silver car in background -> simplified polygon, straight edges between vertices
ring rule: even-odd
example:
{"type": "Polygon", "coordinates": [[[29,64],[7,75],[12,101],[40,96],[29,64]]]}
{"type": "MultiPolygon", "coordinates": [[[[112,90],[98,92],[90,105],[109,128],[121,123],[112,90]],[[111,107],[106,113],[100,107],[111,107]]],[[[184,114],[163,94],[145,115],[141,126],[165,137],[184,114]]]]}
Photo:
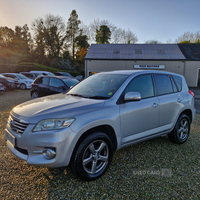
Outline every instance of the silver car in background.
{"type": "Polygon", "coordinates": [[[82,81],[66,93],[59,94],[41,98],[23,103],[13,108],[10,114],[5,131],[6,143],[13,154],[27,162],[27,164],[48,167],[57,167],[70,166],[71,171],[81,179],[86,180],[92,180],[97,178],[104,174],[110,165],[114,151],[126,146],[160,136],[168,135],[169,139],[174,143],[181,144],[185,142],[188,138],[190,130],[190,125],[195,117],[194,98],[194,94],[188,90],[188,87],[183,76],[173,73],[149,70],[144,71],[140,70],[120,71],[104,72],[93,75],[82,81]]]}
{"type": "Polygon", "coordinates": [[[19,82],[19,87],[23,90],[32,88],[31,87],[32,82],[33,84],[33,80],[28,78],[25,76],[21,74],[17,73],[2,73],[3,76],[15,79],[19,82]]]}

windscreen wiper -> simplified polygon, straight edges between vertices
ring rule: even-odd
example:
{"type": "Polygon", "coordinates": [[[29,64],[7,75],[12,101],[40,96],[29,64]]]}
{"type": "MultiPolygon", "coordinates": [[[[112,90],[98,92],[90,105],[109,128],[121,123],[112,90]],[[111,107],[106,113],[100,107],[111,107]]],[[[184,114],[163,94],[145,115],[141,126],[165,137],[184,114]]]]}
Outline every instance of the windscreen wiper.
{"type": "Polygon", "coordinates": [[[109,97],[101,96],[91,96],[87,98],[94,99],[109,99],[109,97]]]}
{"type": "Polygon", "coordinates": [[[80,97],[84,98],[88,98],[89,97],[78,94],[66,94],[68,95],[80,97]]]}

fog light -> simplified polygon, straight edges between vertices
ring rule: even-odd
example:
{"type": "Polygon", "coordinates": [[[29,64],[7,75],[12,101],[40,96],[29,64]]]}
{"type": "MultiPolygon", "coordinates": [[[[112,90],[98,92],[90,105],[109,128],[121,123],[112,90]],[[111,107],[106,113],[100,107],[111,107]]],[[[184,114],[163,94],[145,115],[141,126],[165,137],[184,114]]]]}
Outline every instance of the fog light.
{"type": "Polygon", "coordinates": [[[51,159],[55,158],[56,154],[56,152],[54,150],[50,149],[44,149],[42,153],[45,158],[47,159],[51,159]]]}

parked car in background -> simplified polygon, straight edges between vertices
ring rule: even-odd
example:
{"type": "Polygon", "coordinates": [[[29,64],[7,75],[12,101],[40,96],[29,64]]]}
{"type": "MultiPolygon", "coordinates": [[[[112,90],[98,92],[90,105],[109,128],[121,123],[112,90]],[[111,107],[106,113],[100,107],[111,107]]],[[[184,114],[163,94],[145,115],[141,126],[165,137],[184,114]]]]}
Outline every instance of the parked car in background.
{"type": "Polygon", "coordinates": [[[6,92],[5,91],[5,87],[1,82],[0,84],[0,93],[6,92]]]}
{"type": "Polygon", "coordinates": [[[75,77],[77,80],[82,81],[83,80],[83,76],[81,75],[79,75],[75,77]]]}
{"type": "MultiPolygon", "coordinates": [[[[69,76],[73,77],[70,73],[66,72],[56,72],[55,75],[60,76],[69,76]]],[[[81,75],[79,75],[75,77],[78,81],[82,81],[83,80],[83,76],[81,75]]]]}
{"type": "Polygon", "coordinates": [[[65,92],[72,86],[76,85],[79,81],[76,79],[72,77],[66,76],[41,76],[36,79],[32,85],[32,87],[30,93],[32,99],[44,96],[65,92]]]}
{"type": "Polygon", "coordinates": [[[4,75],[0,74],[0,82],[4,87],[6,92],[6,90],[12,90],[18,87],[19,87],[19,81],[15,79],[3,76],[4,75]]]}
{"type": "Polygon", "coordinates": [[[70,73],[66,72],[56,72],[55,75],[58,76],[71,76],[72,77],[70,73]]]}
{"type": "Polygon", "coordinates": [[[55,76],[56,75],[52,73],[47,71],[37,71],[33,70],[29,72],[34,73],[39,73],[43,75],[51,76],[55,76]]]}
{"type": "MultiPolygon", "coordinates": [[[[169,140],[177,144],[182,144],[186,142],[190,133],[190,125],[194,119],[196,111],[194,107],[194,96],[193,92],[189,90],[184,77],[174,73],[150,70],[124,70],[98,73],[85,79],[64,94],[60,94],[26,102],[12,109],[5,130],[5,137],[7,140],[7,144],[12,153],[27,162],[27,164],[45,167],[58,167],[69,166],[72,172],[81,179],[89,181],[97,178],[105,173],[112,161],[113,152],[123,147],[161,136],[168,136],[169,140]]],[[[38,82],[42,82],[46,88],[52,77],[38,78],[38,82]]],[[[186,145],[181,147],[180,151],[188,146],[186,145]]],[[[157,155],[151,155],[152,159],[157,155]]]]}
{"type": "Polygon", "coordinates": [[[22,90],[26,89],[30,89],[31,87],[32,82],[33,84],[33,80],[28,78],[25,76],[21,74],[17,73],[3,73],[1,74],[7,77],[15,79],[19,81],[19,86],[22,90]]]}
{"type": "Polygon", "coordinates": [[[30,79],[35,80],[38,76],[42,76],[44,74],[40,73],[28,72],[21,72],[19,73],[25,76],[30,79]]]}

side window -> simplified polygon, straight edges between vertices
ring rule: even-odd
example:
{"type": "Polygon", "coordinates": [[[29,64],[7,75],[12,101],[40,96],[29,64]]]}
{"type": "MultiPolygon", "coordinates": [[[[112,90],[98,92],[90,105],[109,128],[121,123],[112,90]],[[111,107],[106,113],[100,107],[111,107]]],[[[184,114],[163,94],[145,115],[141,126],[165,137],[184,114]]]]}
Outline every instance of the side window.
{"type": "Polygon", "coordinates": [[[41,77],[39,80],[40,85],[41,84],[48,85],[49,78],[47,77],[41,77]]]}
{"type": "Polygon", "coordinates": [[[156,84],[157,90],[158,95],[162,95],[166,94],[173,93],[172,82],[171,84],[170,76],[166,75],[155,74],[155,76],[154,74],[156,84]]]}
{"type": "Polygon", "coordinates": [[[12,77],[14,76],[9,74],[4,76],[11,78],[15,78],[16,77],[12,77]]]}
{"type": "Polygon", "coordinates": [[[49,86],[57,87],[62,86],[64,86],[64,83],[60,80],[56,78],[50,78],[49,86]]]}
{"type": "Polygon", "coordinates": [[[171,81],[173,86],[174,92],[178,92],[178,90],[173,78],[171,76],[171,81]]]}
{"type": "Polygon", "coordinates": [[[180,91],[182,90],[182,78],[178,76],[173,75],[173,78],[177,86],[179,92],[180,91]]]}
{"type": "Polygon", "coordinates": [[[129,92],[139,92],[141,94],[141,98],[146,98],[155,96],[154,95],[154,91],[152,79],[151,75],[141,75],[143,76],[139,76],[133,79],[129,84],[125,90],[125,94],[129,92]]]}

